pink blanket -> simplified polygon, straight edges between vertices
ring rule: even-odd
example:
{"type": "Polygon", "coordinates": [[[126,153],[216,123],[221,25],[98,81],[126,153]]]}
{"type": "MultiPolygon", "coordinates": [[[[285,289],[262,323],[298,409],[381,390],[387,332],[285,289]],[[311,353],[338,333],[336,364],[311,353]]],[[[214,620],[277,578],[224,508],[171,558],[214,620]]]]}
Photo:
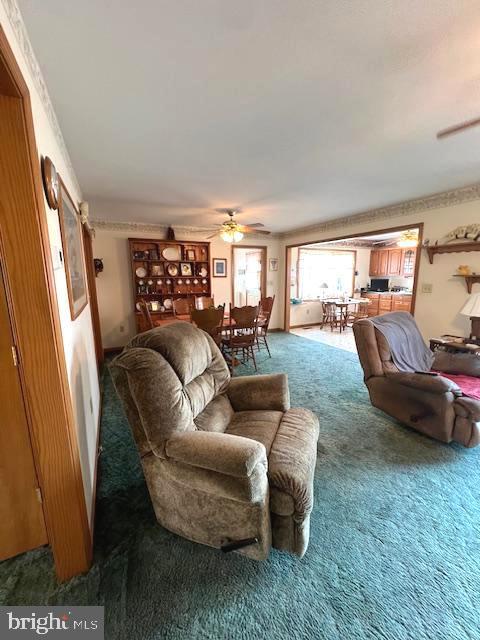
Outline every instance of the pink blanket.
{"type": "Polygon", "coordinates": [[[444,377],[449,379],[457,384],[465,395],[475,399],[480,400],[480,378],[459,374],[455,374],[440,372],[435,372],[444,377]]]}

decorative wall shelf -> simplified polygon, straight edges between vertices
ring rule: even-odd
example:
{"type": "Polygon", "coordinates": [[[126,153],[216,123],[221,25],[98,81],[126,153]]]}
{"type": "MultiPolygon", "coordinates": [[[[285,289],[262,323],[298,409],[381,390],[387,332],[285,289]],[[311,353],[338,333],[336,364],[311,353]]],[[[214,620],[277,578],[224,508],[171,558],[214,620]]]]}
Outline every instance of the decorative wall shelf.
{"type": "Polygon", "coordinates": [[[458,274],[454,274],[454,277],[463,278],[465,279],[466,284],[469,295],[472,291],[472,287],[474,283],[480,283],[480,274],[464,275],[458,274]]]}
{"type": "Polygon", "coordinates": [[[437,245],[429,246],[425,247],[428,255],[430,264],[433,264],[433,259],[435,254],[480,251],[480,242],[467,242],[463,243],[437,245]]]}

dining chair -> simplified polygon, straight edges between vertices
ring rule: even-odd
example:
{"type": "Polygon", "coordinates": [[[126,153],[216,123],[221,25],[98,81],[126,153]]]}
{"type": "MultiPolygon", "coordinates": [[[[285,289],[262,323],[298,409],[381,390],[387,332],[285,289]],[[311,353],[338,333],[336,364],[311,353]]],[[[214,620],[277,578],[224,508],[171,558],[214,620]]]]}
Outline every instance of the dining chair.
{"type": "Polygon", "coordinates": [[[138,302],[138,306],[141,312],[146,326],[146,331],[155,327],[147,302],[142,297],[138,302]]]}
{"type": "Polygon", "coordinates": [[[262,345],[265,346],[270,358],[271,354],[267,340],[267,334],[275,297],[275,296],[265,297],[260,299],[259,308],[259,313],[257,329],[257,345],[259,352],[262,345]]]}
{"type": "Polygon", "coordinates": [[[173,314],[176,319],[190,321],[190,314],[193,307],[193,303],[192,299],[188,298],[179,298],[173,300],[173,314]]]}
{"type": "Polygon", "coordinates": [[[225,356],[230,369],[233,372],[234,367],[239,363],[245,364],[251,358],[253,361],[255,371],[258,371],[254,352],[257,342],[257,331],[259,310],[259,306],[254,306],[232,307],[230,303],[229,319],[229,323],[222,341],[222,350],[225,356]],[[241,361],[236,357],[241,355],[241,361]]]}
{"type": "Polygon", "coordinates": [[[195,308],[198,310],[202,310],[211,308],[215,306],[214,303],[214,297],[200,296],[195,298],[195,308]]]}
{"type": "Polygon", "coordinates": [[[361,319],[365,319],[369,317],[368,312],[368,307],[370,303],[370,299],[363,299],[363,302],[358,302],[353,305],[353,309],[349,310],[347,320],[347,325],[353,326],[353,323],[361,319]]]}
{"type": "Polygon", "coordinates": [[[338,328],[342,329],[343,319],[343,315],[341,311],[337,306],[335,302],[331,301],[322,301],[322,316],[321,329],[325,325],[329,325],[331,330],[338,327],[338,328]]]}
{"type": "Polygon", "coordinates": [[[220,346],[222,341],[222,332],[224,317],[224,305],[220,305],[218,308],[212,307],[202,309],[192,308],[191,313],[191,322],[198,327],[210,335],[218,346],[220,346]]]}

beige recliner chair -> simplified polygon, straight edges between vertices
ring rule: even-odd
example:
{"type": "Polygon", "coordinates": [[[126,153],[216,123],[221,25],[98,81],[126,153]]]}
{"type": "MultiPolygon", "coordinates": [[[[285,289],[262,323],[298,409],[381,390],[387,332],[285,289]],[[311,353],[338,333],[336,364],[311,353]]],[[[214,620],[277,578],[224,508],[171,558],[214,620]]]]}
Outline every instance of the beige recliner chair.
{"type": "MultiPolygon", "coordinates": [[[[354,322],[353,327],[358,353],[372,404],[394,418],[424,434],[444,442],[456,441],[466,447],[474,447],[480,443],[480,401],[464,396],[455,382],[440,375],[432,376],[427,374],[400,372],[393,361],[389,345],[385,337],[368,318],[354,322]]],[[[464,356],[439,352],[435,357],[432,370],[455,374],[463,374],[476,377],[480,376],[480,360],[468,354],[464,356]]]]}
{"type": "Polygon", "coordinates": [[[313,505],[313,482],[318,434],[318,419],[307,409],[291,409],[286,374],[231,378],[223,356],[209,335],[187,323],[175,323],[137,335],[109,367],[118,393],[122,400],[139,450],[146,480],[158,521],[166,528],[188,539],[227,551],[237,549],[255,559],[266,559],[271,546],[303,556],[308,546],[310,513],[313,505]]]}

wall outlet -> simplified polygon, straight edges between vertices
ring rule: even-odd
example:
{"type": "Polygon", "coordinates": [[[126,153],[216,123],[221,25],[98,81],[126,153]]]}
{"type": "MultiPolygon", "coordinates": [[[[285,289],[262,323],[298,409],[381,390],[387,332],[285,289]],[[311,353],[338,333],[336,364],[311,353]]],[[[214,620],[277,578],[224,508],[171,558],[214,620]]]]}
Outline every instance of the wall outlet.
{"type": "Polygon", "coordinates": [[[421,288],[421,292],[424,293],[428,294],[432,293],[433,287],[434,286],[430,283],[422,283],[421,288]]]}

